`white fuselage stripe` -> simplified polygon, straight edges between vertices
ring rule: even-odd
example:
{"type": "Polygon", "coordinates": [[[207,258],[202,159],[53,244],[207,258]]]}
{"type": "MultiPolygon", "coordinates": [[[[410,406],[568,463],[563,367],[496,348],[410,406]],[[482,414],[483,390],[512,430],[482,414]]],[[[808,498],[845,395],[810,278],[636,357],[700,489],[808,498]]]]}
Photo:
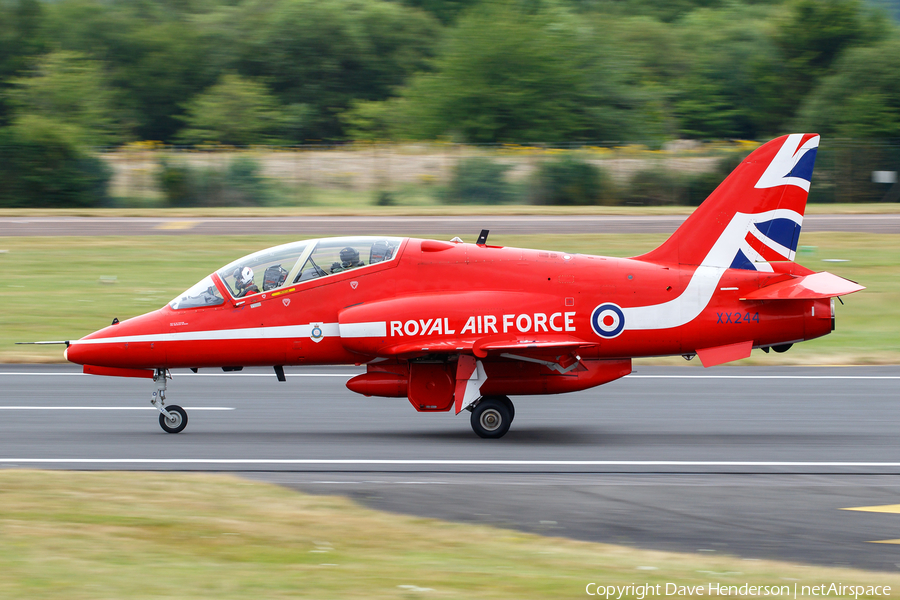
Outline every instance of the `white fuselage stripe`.
{"type": "Polygon", "coordinates": [[[343,323],[339,325],[340,338],[348,338],[387,337],[387,324],[384,320],[380,322],[348,323],[343,323]]]}
{"type": "MultiPolygon", "coordinates": [[[[49,411],[58,410],[78,410],[83,411],[88,410],[107,411],[138,410],[157,411],[158,409],[152,406],[142,407],[127,406],[21,406],[0,406],[0,410],[13,410],[17,411],[34,410],[45,410],[49,411]]],[[[194,411],[231,411],[236,410],[232,407],[193,407],[185,406],[184,409],[194,411]]]]}
{"type": "MultiPolygon", "coordinates": [[[[308,338],[312,336],[314,324],[249,328],[150,334],[75,340],[70,342],[71,345],[84,344],[134,343],[159,342],[210,341],[291,339],[308,338]]],[[[360,337],[380,335],[384,336],[386,332],[386,322],[348,324],[326,323],[319,325],[323,337],[360,337]],[[342,335],[346,331],[347,335],[342,335]]]]}
{"type": "Polygon", "coordinates": [[[831,468],[900,468],[900,462],[829,462],[799,461],[700,461],[678,460],[523,460],[457,459],[272,459],[144,458],[25,458],[1,457],[0,464],[136,464],[159,465],[393,465],[420,466],[505,466],[509,467],[524,466],[613,467],[706,467],[831,468]]]}
{"type": "Polygon", "coordinates": [[[775,209],[764,213],[748,214],[737,212],[717,240],[693,275],[684,292],[672,300],[654,305],[622,308],[625,318],[625,330],[650,330],[675,328],[686,324],[695,319],[708,305],[723,275],[730,267],[738,250],[745,242],[745,237],[751,225],[779,218],[788,219],[798,224],[802,224],[802,215],[789,209],[775,209]]]}
{"type": "MultiPolygon", "coordinates": [[[[624,377],[626,379],[748,379],[763,380],[767,379],[778,380],[900,380],[900,376],[800,375],[641,375],[632,373],[624,377]]],[[[183,373],[175,372],[172,376],[189,378],[200,377],[264,377],[268,378],[272,377],[272,373],[244,373],[240,372],[222,373],[183,373]]],[[[32,373],[20,372],[0,372],[0,376],[40,377],[49,376],[75,376],[80,377],[88,375],[81,372],[36,372],[32,373]]],[[[286,377],[352,377],[364,373],[364,370],[351,373],[286,373],[286,377]]]]}

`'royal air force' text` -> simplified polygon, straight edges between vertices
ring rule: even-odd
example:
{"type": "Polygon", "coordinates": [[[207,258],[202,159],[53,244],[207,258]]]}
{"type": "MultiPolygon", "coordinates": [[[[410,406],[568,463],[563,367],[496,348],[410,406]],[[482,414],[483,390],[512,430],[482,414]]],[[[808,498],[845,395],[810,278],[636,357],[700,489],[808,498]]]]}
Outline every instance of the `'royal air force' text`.
{"type": "MultiPolygon", "coordinates": [[[[459,335],[470,334],[526,333],[575,332],[574,319],[576,312],[557,312],[549,315],[544,313],[490,315],[469,316],[459,331],[459,335]]],[[[400,321],[390,321],[390,337],[444,335],[455,334],[460,323],[451,323],[449,318],[437,318],[400,321]]]]}

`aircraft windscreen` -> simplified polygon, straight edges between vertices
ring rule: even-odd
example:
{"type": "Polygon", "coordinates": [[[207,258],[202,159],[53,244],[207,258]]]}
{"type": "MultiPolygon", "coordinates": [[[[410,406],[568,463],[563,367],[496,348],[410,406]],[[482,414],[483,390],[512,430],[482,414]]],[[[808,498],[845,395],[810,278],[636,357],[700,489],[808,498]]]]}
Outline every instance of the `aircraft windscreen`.
{"type": "Polygon", "coordinates": [[[171,308],[176,309],[195,308],[209,306],[215,306],[224,303],[224,299],[219,292],[213,281],[211,276],[208,276],[174,299],[169,304],[171,308]]]}
{"type": "Polygon", "coordinates": [[[217,272],[222,281],[228,286],[230,293],[236,298],[276,289],[283,286],[300,258],[307,254],[306,250],[310,245],[311,241],[302,241],[269,248],[244,257],[225,266],[217,272]]]}
{"type": "MultiPolygon", "coordinates": [[[[229,264],[216,272],[234,298],[240,298],[356,268],[393,260],[403,238],[361,237],[347,237],[300,241],[270,248],[248,255],[229,264]]],[[[193,308],[219,305],[225,301],[209,276],[170,302],[172,309],[193,308]]]]}

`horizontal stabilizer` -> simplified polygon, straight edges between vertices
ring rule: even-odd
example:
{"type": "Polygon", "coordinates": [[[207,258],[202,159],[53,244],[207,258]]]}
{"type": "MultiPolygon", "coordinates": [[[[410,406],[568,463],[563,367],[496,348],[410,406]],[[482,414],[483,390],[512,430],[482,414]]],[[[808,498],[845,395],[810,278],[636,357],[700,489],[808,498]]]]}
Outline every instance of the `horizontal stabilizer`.
{"type": "Polygon", "coordinates": [[[866,288],[851,281],[826,272],[821,272],[780,282],[761,288],[746,295],[740,300],[787,300],[810,299],[821,299],[850,294],[866,288]]]}
{"type": "Polygon", "coordinates": [[[749,340],[744,342],[702,349],[699,349],[695,352],[700,359],[704,367],[710,367],[729,362],[749,357],[753,347],[753,341],[749,340]]]}

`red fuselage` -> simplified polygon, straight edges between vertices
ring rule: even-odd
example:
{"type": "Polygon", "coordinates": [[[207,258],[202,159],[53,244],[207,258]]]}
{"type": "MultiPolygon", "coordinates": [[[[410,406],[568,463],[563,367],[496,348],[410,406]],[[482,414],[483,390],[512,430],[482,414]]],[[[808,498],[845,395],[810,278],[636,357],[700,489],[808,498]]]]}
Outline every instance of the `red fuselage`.
{"type": "Polygon", "coordinates": [[[669,315],[676,326],[648,329],[626,329],[613,338],[600,337],[590,323],[593,309],[607,302],[623,308],[656,306],[660,312],[685,311],[685,293],[698,268],[588,255],[410,239],[403,241],[396,259],[288,286],[276,291],[234,299],[220,279],[213,277],[226,301],[218,306],[177,309],[168,307],[109,326],[71,344],[66,358],[78,364],[123,368],[169,368],[368,363],[377,359],[422,357],[435,353],[467,352],[486,337],[579,342],[580,357],[589,360],[692,354],[699,349],[752,340],[753,347],[772,346],[816,338],[832,331],[832,308],[829,299],[762,301],[739,300],[751,291],[810,272],[793,263],[776,264],[775,273],[730,269],[721,273],[711,297],[695,317],[682,324],[676,315],[669,315]]]}

